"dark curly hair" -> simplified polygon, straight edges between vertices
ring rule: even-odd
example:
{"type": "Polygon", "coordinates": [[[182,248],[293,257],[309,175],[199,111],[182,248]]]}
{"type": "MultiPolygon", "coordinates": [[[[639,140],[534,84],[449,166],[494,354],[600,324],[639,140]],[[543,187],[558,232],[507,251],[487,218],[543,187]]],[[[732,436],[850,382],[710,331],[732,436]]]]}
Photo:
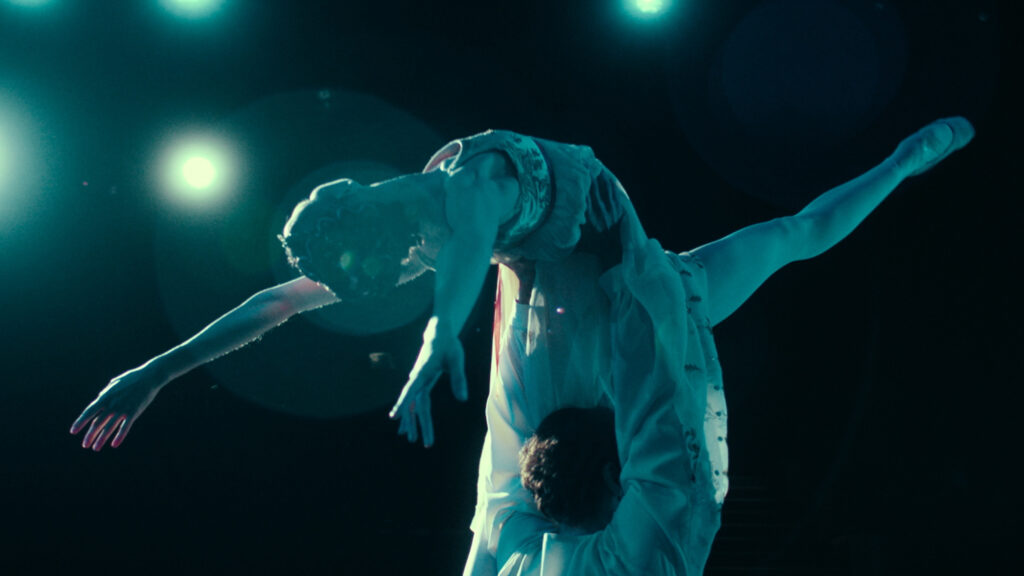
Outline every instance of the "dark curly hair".
{"type": "Polygon", "coordinates": [[[616,480],[620,471],[614,428],[614,415],[612,410],[603,407],[586,409],[571,407],[553,412],[540,423],[534,435],[527,440],[520,452],[519,460],[522,485],[533,494],[538,509],[547,517],[561,524],[577,527],[600,525],[600,505],[608,491],[602,472],[609,464],[616,480]]]}
{"type": "Polygon", "coordinates": [[[307,200],[297,204],[280,237],[289,263],[309,278],[325,286],[341,299],[346,300],[386,293],[400,283],[404,265],[408,263],[411,248],[419,243],[419,227],[408,206],[398,201],[376,202],[366,188],[351,180],[345,179],[319,186],[307,200]]]}

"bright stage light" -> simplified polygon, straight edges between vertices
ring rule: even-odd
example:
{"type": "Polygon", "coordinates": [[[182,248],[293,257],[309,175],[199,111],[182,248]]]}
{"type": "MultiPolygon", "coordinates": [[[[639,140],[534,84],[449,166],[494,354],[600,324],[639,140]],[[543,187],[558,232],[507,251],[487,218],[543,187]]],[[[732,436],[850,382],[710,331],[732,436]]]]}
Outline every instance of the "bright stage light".
{"type": "Polygon", "coordinates": [[[185,161],[182,170],[182,174],[188,185],[197,190],[206,190],[215,182],[217,175],[217,171],[213,164],[208,158],[200,156],[194,156],[185,161]]]}
{"type": "Polygon", "coordinates": [[[168,11],[177,16],[191,19],[196,18],[202,18],[211,15],[220,9],[225,0],[161,0],[162,6],[168,11]]]}
{"type": "Polygon", "coordinates": [[[211,207],[222,203],[232,191],[235,161],[229,145],[220,139],[201,136],[192,136],[177,138],[168,148],[164,155],[162,173],[164,183],[163,187],[169,199],[179,204],[197,207],[211,207]]]}
{"type": "Polygon", "coordinates": [[[662,15],[667,11],[671,4],[671,0],[626,0],[626,6],[628,11],[633,15],[640,18],[653,18],[662,15]]]}

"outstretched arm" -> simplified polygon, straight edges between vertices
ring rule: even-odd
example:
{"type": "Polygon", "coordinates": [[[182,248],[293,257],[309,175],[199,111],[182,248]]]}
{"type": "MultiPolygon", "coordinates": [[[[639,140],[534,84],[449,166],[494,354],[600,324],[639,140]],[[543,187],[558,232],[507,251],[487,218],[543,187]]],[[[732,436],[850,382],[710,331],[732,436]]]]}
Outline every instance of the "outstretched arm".
{"type": "Polygon", "coordinates": [[[116,447],[121,444],[134,422],[166,384],[193,369],[254,341],[270,329],[282,323],[295,314],[336,302],[337,298],[322,286],[305,277],[300,278],[259,292],[231,311],[214,321],[184,343],[113,379],[86,408],[72,426],[71,433],[76,434],[88,424],[89,428],[83,439],[83,447],[99,451],[111,436],[115,434],[111,446],[116,447]]]}
{"type": "Polygon", "coordinates": [[[468,387],[464,371],[464,353],[458,336],[479,294],[488,269],[497,228],[495,223],[493,231],[457,230],[441,250],[437,259],[434,312],[423,334],[423,344],[405,385],[389,416],[400,420],[399,433],[405,435],[410,442],[417,442],[421,429],[424,447],[430,447],[434,441],[430,393],[442,373],[449,372],[452,391],[457,399],[464,401],[468,398],[468,387]]]}
{"type": "Polygon", "coordinates": [[[465,400],[468,396],[463,351],[458,336],[479,295],[490,264],[500,223],[514,205],[519,183],[510,178],[496,178],[489,175],[488,168],[494,154],[491,158],[481,158],[480,163],[462,168],[445,181],[446,217],[452,233],[439,252],[436,267],[434,313],[424,333],[424,342],[408,380],[390,414],[391,419],[400,419],[399,434],[404,434],[410,442],[417,442],[421,430],[424,446],[431,446],[434,440],[430,393],[442,373],[446,371],[450,374],[452,391],[458,400],[465,400]]]}
{"type": "Polygon", "coordinates": [[[903,141],[890,157],[864,174],[821,195],[795,215],[778,218],[744,228],[726,237],[692,251],[707,267],[709,306],[712,325],[717,324],[733,313],[770,275],[788,263],[811,258],[825,252],[849,234],[906,178],[928,170],[951,153],[967,144],[974,137],[973,127],[964,118],[949,118],[932,123],[903,141]]]}

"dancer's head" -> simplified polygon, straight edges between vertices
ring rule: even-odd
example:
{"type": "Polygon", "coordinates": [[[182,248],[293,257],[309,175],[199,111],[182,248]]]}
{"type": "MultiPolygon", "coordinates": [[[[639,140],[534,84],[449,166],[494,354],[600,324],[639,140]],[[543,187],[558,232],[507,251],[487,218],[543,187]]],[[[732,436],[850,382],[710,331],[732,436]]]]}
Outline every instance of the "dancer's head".
{"type": "Polygon", "coordinates": [[[534,435],[527,440],[520,453],[520,473],[523,486],[532,493],[539,510],[550,519],[562,525],[587,532],[599,531],[609,522],[621,498],[619,479],[620,468],[615,437],[613,412],[606,408],[564,408],[549,415],[540,423],[534,435]]]}
{"type": "Polygon", "coordinates": [[[316,187],[311,196],[296,206],[280,237],[290,263],[308,277],[324,285],[343,300],[387,293],[397,285],[420,274],[424,269],[417,259],[410,257],[410,251],[420,241],[416,199],[420,197],[415,183],[403,181],[414,177],[402,177],[371,186],[364,186],[346,178],[316,187]]]}

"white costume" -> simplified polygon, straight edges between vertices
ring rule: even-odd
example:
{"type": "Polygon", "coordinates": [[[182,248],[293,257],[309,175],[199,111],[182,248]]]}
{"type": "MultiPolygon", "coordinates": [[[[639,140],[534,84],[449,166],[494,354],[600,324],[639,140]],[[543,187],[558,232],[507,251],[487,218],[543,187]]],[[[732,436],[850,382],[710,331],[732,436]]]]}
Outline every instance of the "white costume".
{"type": "MultiPolygon", "coordinates": [[[[664,252],[655,241],[648,239],[621,184],[594,156],[589,147],[562,144],[506,132],[489,132],[450,143],[433,156],[425,170],[453,171],[478,153],[504,152],[517,170],[521,188],[516,214],[500,228],[493,258],[502,263],[531,260],[536,271],[529,309],[521,309],[516,330],[507,329],[515,311],[518,280],[510,268],[500,266],[490,392],[487,405],[488,432],[480,461],[477,510],[472,525],[476,537],[465,574],[492,575],[521,544],[525,533],[542,534],[521,526],[544,527],[531,498],[519,482],[518,452],[544,416],[565,406],[591,407],[615,402],[615,391],[623,386],[650,387],[649,379],[674,390],[659,421],[676,423],[674,433],[617,427],[626,496],[621,514],[634,515],[652,496],[637,495],[649,476],[666,483],[661,468],[640,470],[651,463],[650,457],[629,463],[634,445],[646,445],[663,453],[660,458],[688,465],[686,483],[670,488],[682,514],[690,517],[705,509],[716,519],[727,489],[726,405],[706,301],[706,278],[700,262],[690,256],[664,252]],[[658,377],[651,376],[653,353],[659,366],[658,377]],[[503,529],[517,527],[506,539],[503,529]]],[[[647,546],[649,542],[628,543],[614,539],[611,526],[599,547],[605,551],[629,553],[631,545],[647,546]]],[[[625,426],[639,417],[623,412],[647,406],[638,400],[616,407],[616,420],[625,426]]]]}

